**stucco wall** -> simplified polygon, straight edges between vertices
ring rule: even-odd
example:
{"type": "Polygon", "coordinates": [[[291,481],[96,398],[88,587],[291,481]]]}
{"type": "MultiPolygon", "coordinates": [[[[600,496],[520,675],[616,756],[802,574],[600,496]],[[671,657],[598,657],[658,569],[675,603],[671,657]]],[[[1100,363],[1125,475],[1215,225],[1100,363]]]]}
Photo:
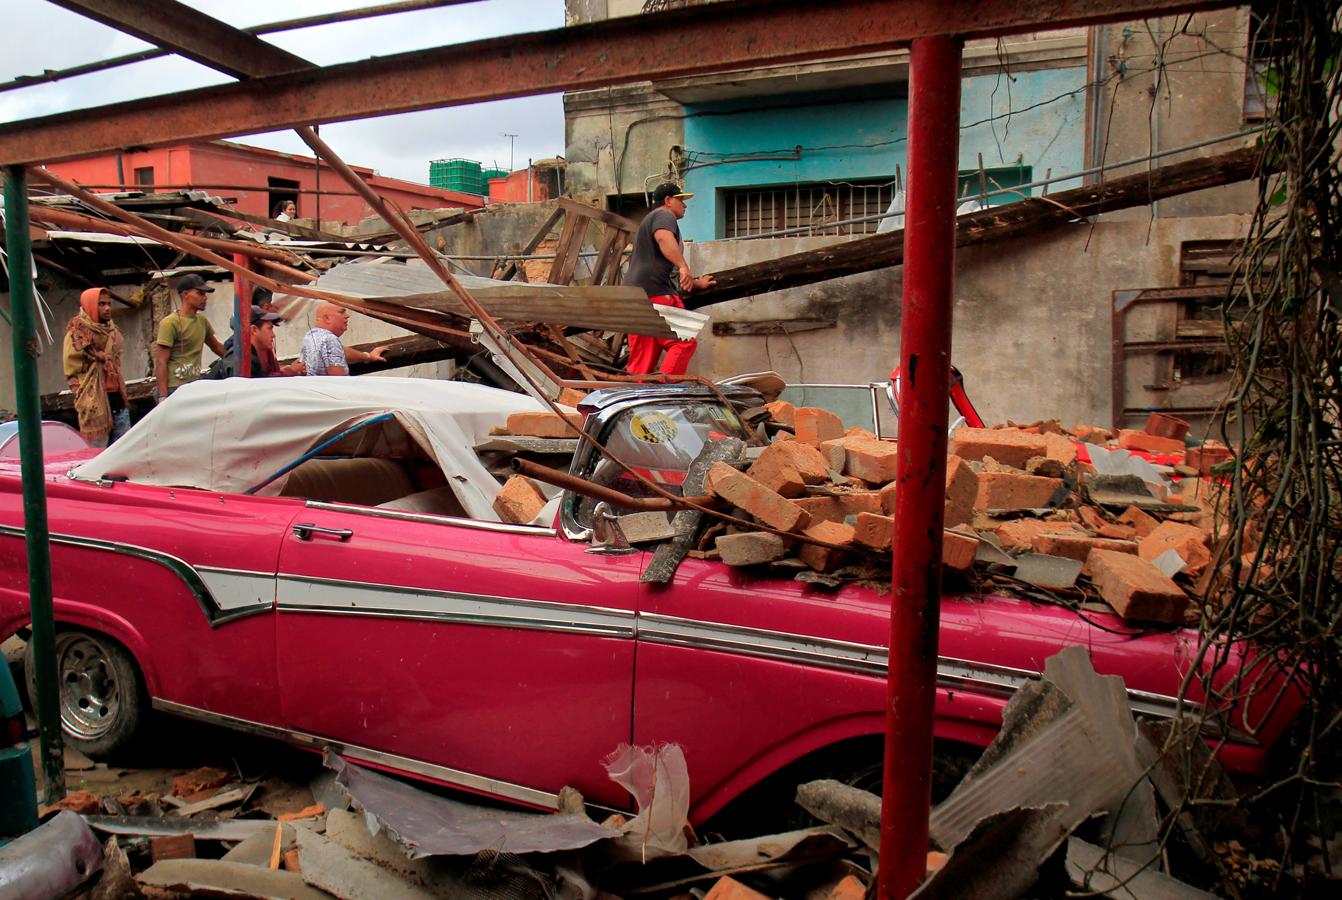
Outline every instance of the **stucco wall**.
{"type": "MultiPolygon", "coordinates": [[[[907,101],[901,94],[903,87],[852,89],[839,93],[800,94],[761,98],[751,101],[685,107],[684,148],[692,160],[684,178],[687,190],[697,193],[682,224],[682,233],[689,239],[709,240],[723,235],[722,189],[726,188],[869,178],[893,179],[897,167],[906,167],[907,133],[907,101]]],[[[1049,170],[1060,173],[1082,169],[1085,149],[1085,68],[1074,67],[1020,72],[1011,76],[977,76],[963,80],[958,168],[966,172],[976,170],[981,156],[985,168],[1021,164],[1032,167],[1034,179],[1042,179],[1049,170]]],[[[1076,180],[1058,183],[1060,187],[1075,186],[1076,180]]]]}
{"type": "MultiPolygon", "coordinates": [[[[1073,226],[1044,235],[963,249],[957,254],[953,362],[964,374],[969,394],[987,422],[1058,417],[1066,423],[1111,421],[1111,294],[1114,289],[1176,286],[1181,241],[1242,237],[1248,224],[1245,216],[1157,219],[1147,236],[1147,222],[1113,221],[1073,226]]],[[[706,326],[692,372],[716,378],[736,373],[772,369],[790,381],[856,383],[886,379],[897,361],[900,335],[902,269],[898,267],[717,305],[706,310],[717,320],[762,320],[802,317],[836,317],[837,327],[785,336],[757,337],[715,337],[706,326]]],[[[700,242],[689,244],[689,259],[696,272],[711,272],[825,245],[831,239],[794,239],[700,242]]]]}

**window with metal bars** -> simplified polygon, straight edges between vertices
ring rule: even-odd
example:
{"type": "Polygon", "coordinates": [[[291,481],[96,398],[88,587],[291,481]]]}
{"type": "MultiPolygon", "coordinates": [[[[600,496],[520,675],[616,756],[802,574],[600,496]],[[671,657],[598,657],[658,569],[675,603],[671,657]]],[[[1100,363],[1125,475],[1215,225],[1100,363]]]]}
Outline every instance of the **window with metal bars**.
{"type": "Polygon", "coordinates": [[[878,220],[846,224],[838,224],[854,218],[879,215],[887,209],[893,197],[894,184],[892,180],[832,181],[723,190],[721,197],[723,206],[723,238],[735,238],[759,235],[786,229],[805,228],[808,235],[855,235],[875,233],[878,220]]]}

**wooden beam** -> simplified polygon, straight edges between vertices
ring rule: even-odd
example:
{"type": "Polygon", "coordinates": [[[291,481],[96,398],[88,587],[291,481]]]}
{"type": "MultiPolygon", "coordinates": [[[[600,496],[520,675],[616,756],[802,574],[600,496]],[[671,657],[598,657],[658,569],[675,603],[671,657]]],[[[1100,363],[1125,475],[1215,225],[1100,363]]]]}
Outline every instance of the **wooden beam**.
{"type": "MultiPolygon", "coordinates": [[[[1244,181],[1259,172],[1262,149],[1250,147],[1217,156],[1194,159],[1113,180],[961,215],[957,222],[956,245],[961,247],[1039,233],[1098,214],[1145,205],[1163,198],[1244,181]]],[[[900,229],[714,273],[716,286],[686,296],[686,308],[695,309],[719,302],[825,281],[830,279],[901,265],[904,258],[904,231],[900,229]]]]}

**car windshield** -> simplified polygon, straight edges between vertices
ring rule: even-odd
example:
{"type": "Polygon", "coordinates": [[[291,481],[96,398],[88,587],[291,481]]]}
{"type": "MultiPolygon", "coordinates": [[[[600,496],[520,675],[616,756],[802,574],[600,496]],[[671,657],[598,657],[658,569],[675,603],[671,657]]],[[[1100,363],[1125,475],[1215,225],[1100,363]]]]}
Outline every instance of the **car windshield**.
{"type": "MultiPolygon", "coordinates": [[[[667,400],[663,399],[635,406],[616,413],[604,424],[598,437],[611,453],[641,476],[674,494],[680,495],[688,469],[706,444],[729,436],[744,437],[747,431],[735,411],[718,400],[690,399],[667,400]]],[[[594,454],[579,475],[603,486],[611,487],[633,497],[655,496],[654,491],[645,483],[602,454],[594,454]]],[[[582,527],[591,527],[594,502],[584,499],[578,502],[575,518],[582,527]]]]}

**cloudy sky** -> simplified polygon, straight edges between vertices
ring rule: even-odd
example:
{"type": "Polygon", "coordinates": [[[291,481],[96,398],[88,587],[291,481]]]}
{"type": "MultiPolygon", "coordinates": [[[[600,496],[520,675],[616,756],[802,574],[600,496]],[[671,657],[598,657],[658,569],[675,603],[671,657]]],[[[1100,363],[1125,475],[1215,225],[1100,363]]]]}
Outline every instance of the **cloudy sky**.
{"type": "MultiPolygon", "coordinates": [[[[547,95],[323,126],[322,135],[349,163],[372,167],[386,175],[427,183],[430,159],[463,157],[506,168],[509,164],[509,140],[502,133],[515,133],[515,166],[524,166],[527,159],[563,155],[564,134],[561,95],[547,95]]],[[[563,0],[491,0],[266,35],[263,39],[323,66],[342,62],[526,31],[544,30],[564,25],[563,0]]],[[[144,49],[149,45],[42,0],[3,0],[6,16],[0,36],[0,82],[144,49]]],[[[168,57],[70,79],[0,93],[0,121],[8,121],[225,82],[228,77],[180,57],[168,57]]],[[[371,0],[186,0],[187,4],[238,28],[374,4],[371,0]]],[[[310,153],[291,131],[238,137],[239,140],[279,150],[310,153]]]]}

